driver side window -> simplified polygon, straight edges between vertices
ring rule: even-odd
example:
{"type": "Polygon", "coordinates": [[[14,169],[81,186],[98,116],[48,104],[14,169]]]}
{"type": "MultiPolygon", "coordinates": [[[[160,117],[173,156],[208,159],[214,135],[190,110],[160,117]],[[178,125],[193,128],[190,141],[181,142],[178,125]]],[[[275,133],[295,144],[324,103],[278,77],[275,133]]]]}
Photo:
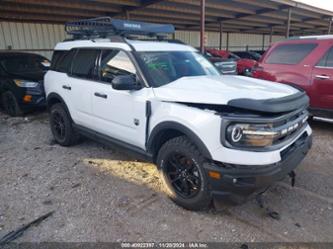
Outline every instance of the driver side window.
{"type": "Polygon", "coordinates": [[[102,51],[101,60],[99,73],[100,75],[100,79],[105,82],[111,83],[114,77],[119,76],[127,75],[131,75],[136,76],[136,70],[134,65],[128,56],[124,51],[118,50],[104,50],[102,51]]]}

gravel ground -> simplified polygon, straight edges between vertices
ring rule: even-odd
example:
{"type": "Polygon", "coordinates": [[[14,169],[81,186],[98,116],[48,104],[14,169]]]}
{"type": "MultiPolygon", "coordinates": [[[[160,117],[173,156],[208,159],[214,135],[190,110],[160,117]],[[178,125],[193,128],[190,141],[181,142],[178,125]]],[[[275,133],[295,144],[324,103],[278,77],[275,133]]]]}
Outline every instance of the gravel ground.
{"type": "Polygon", "coordinates": [[[31,228],[17,241],[70,241],[74,242],[89,241],[95,242],[104,241],[223,241],[227,242],[252,241],[260,242],[264,241],[303,242],[317,241],[324,242],[333,242],[333,141],[333,124],[314,122],[314,147],[297,170],[296,186],[291,188],[288,180],[276,184],[264,195],[268,206],[280,214],[281,220],[273,219],[257,206],[253,199],[238,207],[219,203],[219,209],[205,212],[195,212],[187,211],[177,206],[165,196],[155,166],[140,160],[134,155],[117,147],[106,147],[91,141],[87,140],[76,146],[65,148],[53,143],[46,114],[42,112],[29,115],[24,118],[10,118],[0,113],[0,236],[52,210],[54,214],[39,225],[31,228]]]}

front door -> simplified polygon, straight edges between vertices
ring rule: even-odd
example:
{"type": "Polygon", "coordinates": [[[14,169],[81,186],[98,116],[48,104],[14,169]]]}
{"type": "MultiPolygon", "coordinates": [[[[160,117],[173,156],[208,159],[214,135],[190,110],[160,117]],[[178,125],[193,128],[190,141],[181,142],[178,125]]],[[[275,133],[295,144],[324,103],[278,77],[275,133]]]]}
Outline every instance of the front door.
{"type": "Polygon", "coordinates": [[[116,90],[112,88],[111,83],[114,77],[121,75],[133,75],[133,77],[137,77],[137,70],[129,57],[124,51],[116,49],[108,49],[102,51],[100,58],[100,65],[98,71],[100,81],[95,83],[91,98],[92,98],[92,112],[95,126],[97,131],[101,133],[129,144],[145,149],[146,113],[146,101],[148,98],[150,88],[143,88],[140,90],[127,91],[129,90],[116,90]]]}
{"type": "Polygon", "coordinates": [[[333,46],[324,56],[320,61],[317,66],[315,66],[312,73],[313,87],[316,96],[313,104],[315,108],[324,109],[329,109],[333,110],[333,46]]]}

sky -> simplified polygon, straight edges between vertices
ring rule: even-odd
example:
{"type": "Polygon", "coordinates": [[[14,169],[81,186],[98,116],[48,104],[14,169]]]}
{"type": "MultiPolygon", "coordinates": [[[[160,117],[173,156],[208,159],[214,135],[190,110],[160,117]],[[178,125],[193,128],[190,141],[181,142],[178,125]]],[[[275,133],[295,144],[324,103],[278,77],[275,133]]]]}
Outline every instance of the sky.
{"type": "Polygon", "coordinates": [[[304,3],[310,5],[320,8],[325,9],[331,11],[333,11],[333,0],[295,0],[295,1],[304,3]]]}

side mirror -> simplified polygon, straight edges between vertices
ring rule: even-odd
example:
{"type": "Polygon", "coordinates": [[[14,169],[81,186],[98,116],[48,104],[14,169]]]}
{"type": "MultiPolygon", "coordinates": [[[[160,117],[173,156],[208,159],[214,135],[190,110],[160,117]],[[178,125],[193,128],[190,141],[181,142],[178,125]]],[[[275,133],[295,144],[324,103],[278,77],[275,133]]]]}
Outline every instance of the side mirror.
{"type": "Polygon", "coordinates": [[[137,82],[136,77],[132,75],[120,75],[122,76],[117,76],[113,78],[112,83],[112,87],[117,90],[137,90],[141,89],[141,85],[137,82]]]}

